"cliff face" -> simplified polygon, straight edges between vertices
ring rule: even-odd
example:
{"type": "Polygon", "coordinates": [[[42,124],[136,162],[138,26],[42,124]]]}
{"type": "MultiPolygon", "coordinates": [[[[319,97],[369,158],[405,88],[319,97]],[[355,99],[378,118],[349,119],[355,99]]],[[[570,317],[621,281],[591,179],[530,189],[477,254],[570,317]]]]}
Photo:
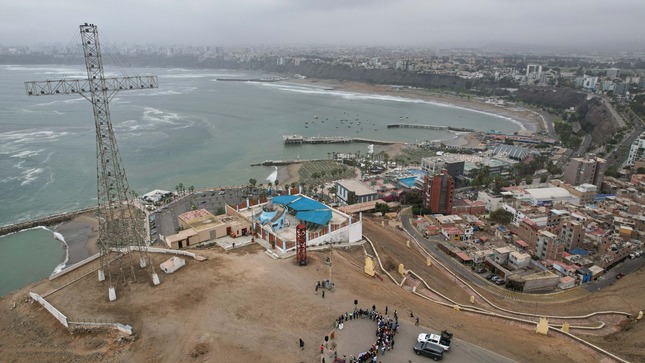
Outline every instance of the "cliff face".
{"type": "Polygon", "coordinates": [[[593,144],[600,145],[606,140],[614,136],[615,133],[618,132],[618,126],[610,112],[602,102],[600,98],[595,98],[584,103],[578,107],[578,113],[583,117],[579,122],[583,130],[591,134],[593,144]]]}
{"type": "Polygon", "coordinates": [[[586,133],[592,135],[592,143],[597,145],[601,144],[607,139],[612,137],[614,133],[618,131],[618,127],[609,111],[598,96],[587,101],[587,94],[572,89],[550,88],[520,88],[515,94],[515,99],[534,105],[550,107],[563,110],[573,107],[576,111],[575,117],[575,121],[578,121],[582,129],[581,133],[586,133]]]}
{"type": "Polygon", "coordinates": [[[526,103],[531,104],[556,108],[561,109],[567,109],[571,107],[578,107],[584,103],[586,99],[586,94],[577,91],[572,89],[550,88],[519,88],[515,94],[515,98],[526,103]]]}

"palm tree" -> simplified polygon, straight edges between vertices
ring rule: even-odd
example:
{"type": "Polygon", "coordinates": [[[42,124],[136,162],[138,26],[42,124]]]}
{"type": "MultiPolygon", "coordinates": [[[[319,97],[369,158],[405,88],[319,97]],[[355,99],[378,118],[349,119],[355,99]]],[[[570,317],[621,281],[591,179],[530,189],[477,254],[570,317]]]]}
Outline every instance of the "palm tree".
{"type": "Polygon", "coordinates": [[[183,183],[180,182],[178,185],[178,190],[180,195],[183,195],[185,191],[183,183]]]}
{"type": "Polygon", "coordinates": [[[188,189],[189,193],[193,194],[192,193],[194,192],[195,188],[192,184],[188,189]]]}

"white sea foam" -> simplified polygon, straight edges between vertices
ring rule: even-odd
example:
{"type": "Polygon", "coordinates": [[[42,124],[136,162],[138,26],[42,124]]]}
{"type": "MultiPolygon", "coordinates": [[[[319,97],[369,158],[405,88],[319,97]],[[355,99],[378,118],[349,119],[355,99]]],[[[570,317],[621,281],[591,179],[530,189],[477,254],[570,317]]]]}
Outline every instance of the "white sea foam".
{"type": "Polygon", "coordinates": [[[500,118],[517,125],[524,131],[526,128],[523,123],[510,117],[489,112],[469,108],[448,103],[444,103],[414,98],[374,94],[370,94],[333,90],[323,88],[288,84],[260,82],[256,82],[256,84],[266,87],[273,87],[283,91],[308,94],[325,95],[330,95],[352,100],[376,100],[393,102],[424,104],[455,109],[482,114],[493,117],[500,118]]]}
{"type": "Polygon", "coordinates": [[[44,107],[62,103],[65,104],[73,104],[78,103],[85,100],[84,98],[80,97],[81,98],[65,99],[57,100],[35,104],[34,106],[39,107],[44,107]]]}
{"type": "Polygon", "coordinates": [[[145,121],[153,123],[161,123],[165,124],[176,125],[181,118],[177,113],[167,112],[157,109],[150,107],[144,107],[144,113],[142,119],[145,121]]]}
{"type": "Polygon", "coordinates": [[[39,155],[39,154],[45,150],[46,149],[40,149],[38,150],[26,150],[19,152],[16,154],[9,156],[12,158],[19,158],[21,159],[28,158],[39,155]]]}
{"type": "Polygon", "coordinates": [[[22,186],[27,185],[38,179],[38,175],[39,175],[45,170],[42,168],[30,168],[25,170],[21,173],[22,180],[21,185],[22,186]]]}
{"type": "Polygon", "coordinates": [[[51,131],[32,129],[27,129],[23,130],[13,131],[0,133],[0,153],[4,154],[11,153],[19,153],[25,151],[24,146],[38,143],[55,141],[64,136],[68,135],[68,132],[51,131]]]}
{"type": "Polygon", "coordinates": [[[63,245],[65,250],[65,258],[63,262],[56,266],[56,267],[52,273],[53,274],[57,273],[61,271],[66,267],[66,263],[68,262],[69,258],[69,247],[65,240],[64,236],[61,233],[52,231],[54,235],[55,239],[59,240],[63,245]]]}

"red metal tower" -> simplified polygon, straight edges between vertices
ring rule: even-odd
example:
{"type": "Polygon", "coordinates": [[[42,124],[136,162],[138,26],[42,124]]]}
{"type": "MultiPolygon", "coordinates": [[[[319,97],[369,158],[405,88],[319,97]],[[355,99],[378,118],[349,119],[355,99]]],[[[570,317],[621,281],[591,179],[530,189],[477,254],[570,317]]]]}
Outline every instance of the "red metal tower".
{"type": "Polygon", "coordinates": [[[298,264],[302,266],[307,264],[306,247],[306,226],[301,222],[296,228],[296,255],[298,264]]]}

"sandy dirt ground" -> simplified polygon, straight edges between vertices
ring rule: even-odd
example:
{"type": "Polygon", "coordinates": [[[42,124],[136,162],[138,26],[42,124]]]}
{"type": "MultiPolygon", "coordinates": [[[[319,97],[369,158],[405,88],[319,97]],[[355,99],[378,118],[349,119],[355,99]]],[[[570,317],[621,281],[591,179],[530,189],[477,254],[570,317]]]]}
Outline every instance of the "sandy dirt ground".
{"type": "MultiPolygon", "coordinates": [[[[296,266],[294,259],[273,260],[256,245],[226,253],[218,249],[196,251],[208,257],[203,263],[188,259],[185,267],[171,275],[161,274],[162,284],[153,288],[143,270],[138,270],[138,282],[117,286],[118,300],[108,303],[106,285],[97,281],[94,273],[46,298],[72,320],[98,319],[132,325],[136,334],[133,338],[126,338],[114,332],[89,331],[71,334],[37,303],[29,303],[28,291],[45,293],[55,287],[55,283],[45,281],[25,288],[0,299],[0,361],[83,362],[90,361],[123,362],[195,361],[240,362],[256,361],[271,362],[319,362],[318,346],[333,327],[333,320],[341,313],[352,309],[355,298],[363,308],[388,306],[399,311],[402,319],[409,319],[406,312],[413,311],[426,325],[438,330],[449,329],[459,338],[521,362],[574,362],[611,361],[593,351],[555,333],[544,336],[536,335],[532,327],[474,314],[454,311],[411,294],[408,287],[400,287],[386,278],[382,281],[365,275],[361,270],[367,247],[340,248],[330,252],[310,252],[308,266],[296,266]],[[327,292],[324,299],[314,288],[316,281],[330,277],[330,267],[323,262],[327,256],[332,258],[331,278],[336,284],[335,292],[327,292]],[[298,348],[298,338],[305,342],[305,350],[298,348]]],[[[406,238],[400,230],[365,219],[364,234],[373,240],[386,266],[396,266],[400,263],[419,273],[438,291],[458,301],[466,301],[469,295],[446,273],[426,266],[424,257],[415,249],[405,247],[406,238]]],[[[638,308],[645,295],[640,272],[626,277],[617,284],[589,300],[559,306],[553,305],[544,309],[582,313],[609,306],[632,311],[638,308]]],[[[645,360],[642,345],[643,330],[640,323],[629,324],[629,330],[608,336],[594,338],[598,344],[633,361],[645,360]]],[[[152,255],[156,266],[169,256],[152,255]]],[[[402,347],[413,342],[398,342],[402,347]]]]}

